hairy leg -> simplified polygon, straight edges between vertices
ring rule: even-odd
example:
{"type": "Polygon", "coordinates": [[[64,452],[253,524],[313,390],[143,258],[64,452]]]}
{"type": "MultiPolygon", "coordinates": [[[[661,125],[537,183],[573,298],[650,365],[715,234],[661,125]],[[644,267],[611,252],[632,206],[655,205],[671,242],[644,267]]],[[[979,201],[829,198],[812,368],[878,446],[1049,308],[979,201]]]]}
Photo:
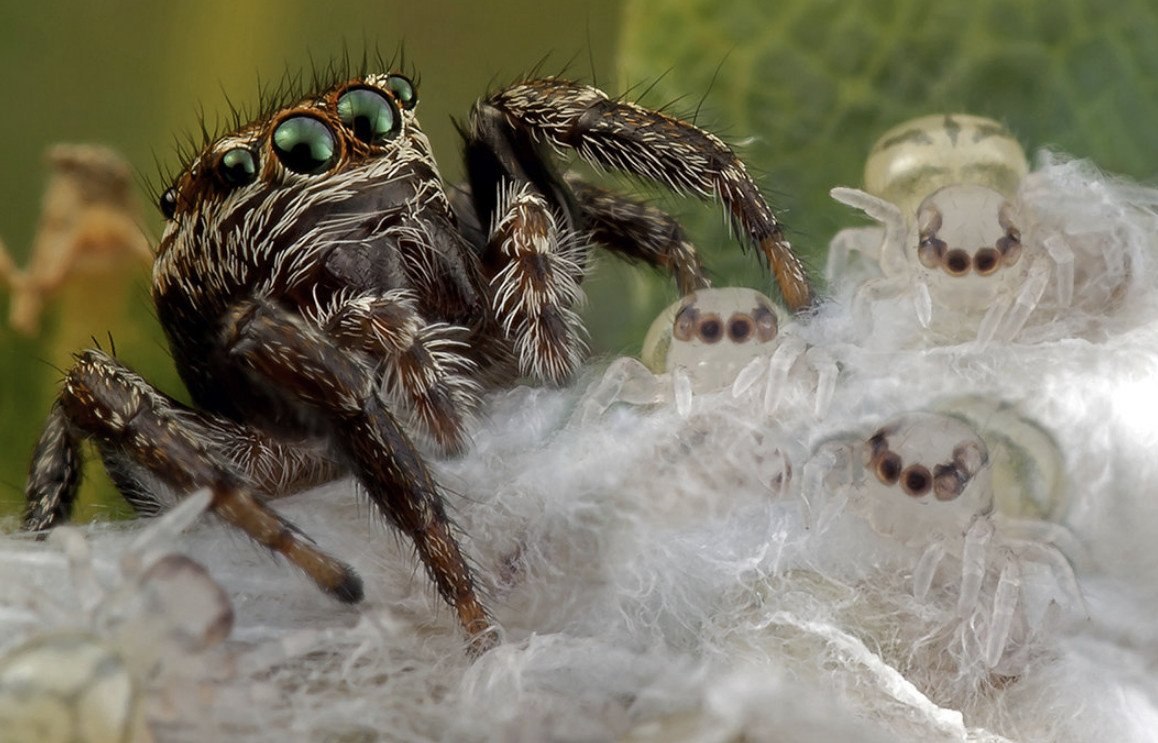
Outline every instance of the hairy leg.
{"type": "Polygon", "coordinates": [[[689,123],[633,104],[612,99],[596,88],[553,78],[521,82],[501,90],[474,105],[466,132],[466,160],[479,216],[495,212],[495,186],[499,178],[530,183],[548,202],[574,220],[581,220],[574,196],[546,161],[540,143],[545,142],[558,151],[571,150],[593,165],[648,178],[678,192],[722,201],[740,238],[757,246],[772,268],[786,304],[795,312],[810,308],[814,298],[802,266],[765,199],[734,152],[716,136],[689,123]]]}
{"type": "Polygon", "coordinates": [[[421,559],[443,599],[455,609],[460,623],[480,650],[494,639],[486,633],[494,624],[477,595],[474,578],[458,544],[445,509],[443,497],[423,459],[377,392],[375,374],[357,356],[342,352],[322,330],[272,304],[251,301],[234,308],[226,335],[229,353],[244,366],[302,404],[317,411],[332,426],[338,450],[384,516],[412,540],[421,559]]]}
{"type": "Polygon", "coordinates": [[[311,313],[315,322],[337,345],[364,353],[381,363],[380,372],[387,397],[395,408],[407,411],[414,427],[431,438],[441,451],[448,454],[462,453],[466,446],[468,421],[479,405],[476,364],[463,354],[468,330],[444,323],[430,323],[419,313],[416,295],[407,290],[394,290],[379,295],[371,294],[343,297],[311,313]]]}
{"type": "Polygon", "coordinates": [[[45,529],[66,519],[75,499],[81,464],[79,446],[82,438],[94,439],[106,459],[114,459],[126,466],[122,472],[141,471],[179,496],[207,487],[212,493],[211,509],[216,515],[305,571],[321,589],[343,601],[354,602],[362,599],[362,582],[349,566],[325,554],[251,493],[229,465],[212,452],[212,442],[182,414],[182,409],[132,371],[101,351],[89,350],[77,356],[35,451],[26,492],[28,504],[24,524],[27,529],[45,529]]]}

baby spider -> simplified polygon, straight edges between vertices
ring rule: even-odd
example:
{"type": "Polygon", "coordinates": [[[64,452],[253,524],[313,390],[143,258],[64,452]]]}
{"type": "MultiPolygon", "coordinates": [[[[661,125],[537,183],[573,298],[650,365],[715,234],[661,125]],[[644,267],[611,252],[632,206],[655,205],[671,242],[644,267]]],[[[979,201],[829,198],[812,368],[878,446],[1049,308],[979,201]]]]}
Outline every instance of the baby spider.
{"type": "MultiPolygon", "coordinates": [[[[185,704],[197,695],[181,681],[198,682],[215,673],[205,652],[223,642],[232,628],[233,612],[229,597],[200,564],[180,554],[165,552],[183,530],[204,512],[211,500],[204,490],[188,498],[142,531],[124,553],[112,575],[104,574],[92,556],[89,543],[80,532],[69,527],[55,531],[51,540],[64,548],[74,593],[63,600],[35,584],[7,588],[18,596],[5,597],[12,616],[21,614],[20,604],[29,605],[28,632],[15,646],[7,647],[0,656],[0,738],[17,741],[100,743],[153,740],[147,725],[151,708],[185,704]]],[[[5,636],[21,636],[23,628],[5,627],[5,636]]]]}
{"type": "Polygon", "coordinates": [[[792,324],[770,299],[755,290],[739,287],[700,289],[675,302],[657,316],[645,337],[640,360],[626,357],[614,361],[585,400],[597,416],[615,402],[650,404],[674,401],[681,416],[689,415],[694,394],[710,393],[730,387],[733,398],[740,398],[753,393],[759,395],[764,410],[770,415],[779,407],[785,392],[798,379],[814,393],[814,415],[823,417],[831,400],[838,371],[835,361],[821,349],[808,345],[794,333],[792,324]]]}
{"type": "Polygon", "coordinates": [[[363,598],[363,583],[350,566],[330,556],[271,509],[266,500],[349,475],[391,523],[409,537],[433,582],[478,651],[498,641],[420,443],[447,454],[463,451],[481,390],[520,378],[563,385],[583,359],[583,332],[575,312],[592,242],[671,272],[682,292],[707,285],[699,259],[675,219],[658,210],[559,172],[551,153],[572,152],[598,168],[619,170],[725,206],[738,236],[763,252],[791,309],[808,308],[813,297],[800,264],[744,164],[719,138],[686,122],[608,96],[595,88],[555,78],[520,81],[478,100],[463,127],[468,185],[448,190],[417,120],[418,90],[403,74],[342,74],[302,96],[295,93],[251,122],[205,144],[159,199],[167,223],[153,268],[152,299],[193,406],[184,406],[99,349],[78,354],[35,450],[27,487],[26,529],[43,530],[67,520],[75,499],[83,439],[93,440],[116,485],[138,512],[151,513],[200,488],[211,490],[211,512],[296,565],[334,598],[353,603],[363,598]]]}
{"type": "Polygon", "coordinates": [[[912,567],[912,591],[917,600],[925,601],[936,585],[954,586],[954,581],[934,582],[948,563],[956,573],[956,611],[967,631],[972,633],[986,667],[995,668],[1040,629],[1051,603],[1069,611],[1084,605],[1071,565],[1056,544],[1067,531],[1059,524],[1005,517],[995,506],[989,449],[975,430],[961,419],[948,415],[920,412],[901,416],[884,425],[866,439],[843,437],[821,443],[806,466],[803,495],[819,529],[826,529],[846,510],[867,521],[875,532],[915,551],[918,555],[912,567]]]}
{"type": "Polygon", "coordinates": [[[997,122],[979,117],[958,114],[927,116],[904,123],[886,132],[874,145],[865,167],[865,191],[837,187],[830,192],[836,200],[862,210],[884,227],[845,229],[832,240],[826,273],[829,282],[855,285],[854,314],[872,318],[880,299],[906,297],[912,301],[919,324],[933,342],[1009,340],[1018,335],[1042,300],[1050,280],[1054,280],[1057,308],[1069,306],[1074,292],[1074,251],[1063,233],[1042,228],[1019,192],[1029,171],[1025,155],[1015,138],[997,122]]]}

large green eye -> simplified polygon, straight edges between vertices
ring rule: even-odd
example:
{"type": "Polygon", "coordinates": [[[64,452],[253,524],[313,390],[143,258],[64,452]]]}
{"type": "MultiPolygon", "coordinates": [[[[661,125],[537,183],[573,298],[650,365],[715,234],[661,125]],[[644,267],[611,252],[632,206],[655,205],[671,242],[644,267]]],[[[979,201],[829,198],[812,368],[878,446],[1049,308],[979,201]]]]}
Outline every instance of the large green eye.
{"type": "Polygon", "coordinates": [[[393,104],[384,95],[365,88],[355,88],[344,93],[337,102],[337,111],[342,122],[351,129],[359,140],[371,144],[379,144],[398,132],[401,122],[393,104]]]}
{"type": "Polygon", "coordinates": [[[257,159],[253,152],[243,147],[238,147],[229,150],[223,154],[218,164],[218,171],[223,181],[230,186],[238,187],[247,185],[255,180],[257,172],[257,159]]]}
{"type": "Polygon", "coordinates": [[[283,164],[292,171],[304,174],[316,174],[328,169],[335,159],[337,151],[336,143],[334,135],[324,122],[311,116],[300,115],[287,118],[280,123],[273,132],[272,144],[275,152],[283,164]]]}
{"type": "Polygon", "coordinates": [[[406,77],[399,75],[390,75],[387,79],[387,85],[401,106],[406,110],[412,110],[416,105],[418,100],[416,88],[412,82],[406,77]]]}

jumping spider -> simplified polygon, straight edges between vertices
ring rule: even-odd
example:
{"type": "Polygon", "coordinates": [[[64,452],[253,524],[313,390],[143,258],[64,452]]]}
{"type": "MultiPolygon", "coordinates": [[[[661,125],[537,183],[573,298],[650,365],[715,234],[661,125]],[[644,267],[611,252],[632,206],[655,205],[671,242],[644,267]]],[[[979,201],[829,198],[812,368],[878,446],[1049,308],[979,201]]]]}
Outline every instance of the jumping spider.
{"type": "Polygon", "coordinates": [[[82,439],[93,440],[113,480],[139,513],[153,513],[199,487],[212,490],[211,511],[303,570],[322,590],[347,603],[363,598],[362,582],[351,568],[323,551],[265,504],[271,498],[351,474],[389,521],[411,538],[436,588],[478,648],[493,644],[492,623],[446,514],[443,497],[415,440],[419,436],[443,454],[460,452],[482,388],[511,383],[518,375],[559,385],[570,379],[582,359],[582,329],[575,311],[591,242],[672,273],[683,293],[709,285],[697,256],[675,219],[656,209],[559,173],[548,152],[571,150],[592,165],[648,178],[679,192],[722,201],[740,238],[757,245],[770,263],[789,308],[803,310],[813,299],[802,268],[746,168],[720,139],[685,122],[612,98],[592,87],[554,78],[520,81],[477,102],[462,130],[469,185],[447,190],[415,115],[417,87],[401,74],[368,74],[325,87],[205,145],[159,199],[167,223],[153,268],[152,295],[175,361],[195,405],[181,405],[100,349],[78,354],[33,454],[24,527],[39,531],[67,520],[75,499],[82,439]]]}
{"type": "Polygon", "coordinates": [[[871,300],[902,298],[911,302],[920,326],[934,339],[957,343],[975,337],[981,341],[1013,339],[1039,303],[1052,274],[1057,274],[1059,292],[1064,293],[1064,270],[1073,260],[1066,246],[1056,239],[1041,243],[1017,193],[1029,170],[1024,152],[1014,136],[998,122],[975,116],[955,114],[920,117],[891,129],[879,138],[865,166],[865,190],[833,188],[833,198],[864,211],[884,226],[843,230],[832,242],[827,269],[829,282],[850,281],[856,284],[854,315],[867,319],[874,316],[871,300]],[[878,271],[879,277],[857,276],[857,268],[878,271]]]}
{"type": "MultiPolygon", "coordinates": [[[[957,591],[957,611],[988,669],[1013,659],[1027,640],[1040,630],[1050,606],[1056,603],[1061,611],[1084,611],[1084,600],[1071,563],[1061,548],[1074,542],[1065,526],[1038,519],[1020,518],[1001,512],[1000,505],[1018,501],[1025,493],[997,493],[990,449],[973,424],[955,415],[914,411],[887,422],[867,438],[840,436],[820,443],[805,470],[804,496],[822,531],[845,508],[867,521],[874,531],[920,553],[911,568],[913,595],[923,602],[935,591],[936,578],[940,573],[957,591]]],[[[998,484],[1019,487],[1003,478],[998,484]]]]}

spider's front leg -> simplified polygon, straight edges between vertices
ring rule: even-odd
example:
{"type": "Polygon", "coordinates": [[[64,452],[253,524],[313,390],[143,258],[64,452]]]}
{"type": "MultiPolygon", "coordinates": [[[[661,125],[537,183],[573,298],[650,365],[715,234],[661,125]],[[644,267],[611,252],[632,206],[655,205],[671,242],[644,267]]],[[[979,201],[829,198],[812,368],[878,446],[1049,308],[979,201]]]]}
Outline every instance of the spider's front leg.
{"type": "Polygon", "coordinates": [[[455,609],[460,623],[471,638],[477,651],[485,649],[496,641],[488,631],[494,624],[477,596],[473,575],[457,543],[438,488],[421,456],[377,392],[376,376],[358,357],[342,351],[324,332],[282,309],[266,303],[252,302],[239,305],[232,313],[226,337],[230,354],[248,369],[291,398],[318,411],[332,426],[338,452],[348,463],[373,502],[390,521],[413,540],[419,556],[443,599],[455,609]]]}
{"type": "Polygon", "coordinates": [[[697,253],[676,220],[660,210],[588,184],[570,175],[565,182],[571,189],[584,231],[574,230],[564,212],[552,207],[547,197],[531,183],[515,184],[502,178],[493,186],[500,191],[483,251],[482,267],[491,285],[492,308],[506,336],[512,343],[521,373],[557,384],[565,383],[580,364],[584,348],[582,323],[573,309],[583,298],[579,287],[587,264],[588,240],[595,241],[630,260],[639,260],[672,273],[683,295],[709,285],[697,253]]]}
{"type": "Polygon", "coordinates": [[[384,293],[342,297],[312,313],[314,322],[337,344],[381,361],[384,390],[392,404],[409,412],[413,428],[425,433],[444,454],[458,454],[466,449],[468,420],[478,406],[479,386],[475,380],[476,364],[463,354],[467,329],[444,323],[430,323],[419,313],[417,296],[410,290],[395,290],[384,293]]]}
{"type": "Polygon", "coordinates": [[[814,298],[802,266],[782,232],[781,227],[741,161],[720,138],[693,125],[634,104],[615,100],[596,88],[553,78],[522,82],[499,91],[476,104],[471,113],[466,152],[473,192],[481,214],[492,212],[495,173],[518,183],[532,183],[536,191],[573,220],[575,229],[584,230],[582,210],[575,196],[544,160],[539,143],[545,141],[557,150],[572,150],[592,165],[648,178],[679,192],[706,198],[719,198],[726,206],[738,235],[758,246],[771,265],[786,304],[795,312],[810,308],[814,298]]]}
{"type": "Polygon", "coordinates": [[[680,295],[685,297],[698,289],[708,288],[710,284],[699,256],[677,220],[662,210],[588,183],[569,173],[564,182],[572,188],[591,238],[599,244],[629,260],[639,260],[673,275],[680,295]]]}
{"type": "Polygon", "coordinates": [[[525,183],[521,188],[510,187],[501,195],[483,258],[483,268],[490,281],[492,309],[506,336],[512,342],[520,373],[556,384],[563,384],[578,367],[584,351],[583,328],[574,307],[582,298],[579,282],[586,246],[577,234],[565,234],[546,200],[525,183]]]}
{"type": "Polygon", "coordinates": [[[204,487],[212,491],[211,510],[222,519],[247,533],[253,540],[282,555],[309,575],[321,589],[343,601],[356,602],[362,598],[362,582],[353,569],[322,552],[251,493],[229,464],[215,453],[212,439],[206,436],[206,428],[196,422],[196,416],[153,388],[145,380],[100,350],[90,350],[78,355],[37,444],[26,489],[27,503],[24,528],[43,531],[67,519],[76,498],[81,465],[80,444],[85,437],[94,440],[107,462],[115,462],[127,472],[147,473],[149,478],[180,496],[204,487]]]}

